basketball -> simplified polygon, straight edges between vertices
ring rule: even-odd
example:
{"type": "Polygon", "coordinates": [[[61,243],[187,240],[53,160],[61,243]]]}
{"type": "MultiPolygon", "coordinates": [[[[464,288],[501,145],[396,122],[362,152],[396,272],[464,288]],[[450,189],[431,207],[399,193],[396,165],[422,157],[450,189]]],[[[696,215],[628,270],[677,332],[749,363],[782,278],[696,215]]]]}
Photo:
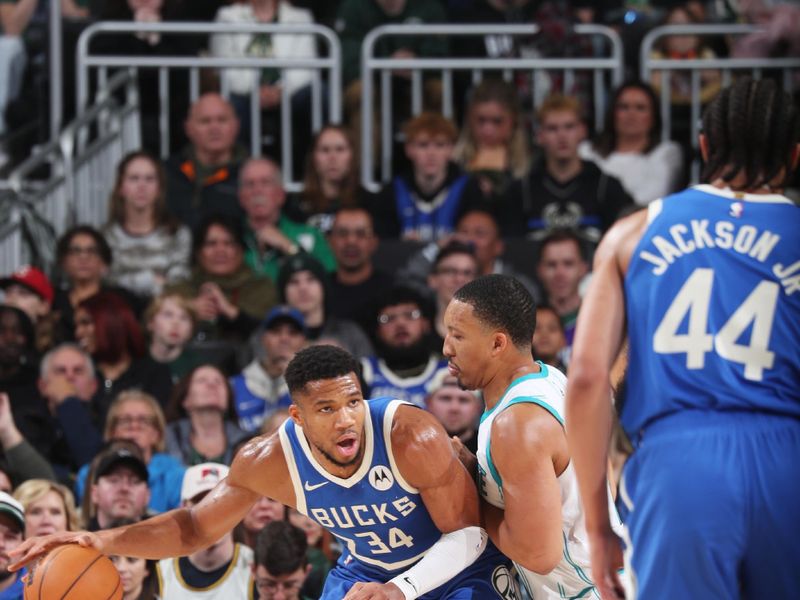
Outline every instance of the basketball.
{"type": "Polygon", "coordinates": [[[67,544],[56,548],[31,567],[24,588],[24,600],[121,600],[123,592],[119,575],[111,560],[94,549],[74,544],[67,544]]]}

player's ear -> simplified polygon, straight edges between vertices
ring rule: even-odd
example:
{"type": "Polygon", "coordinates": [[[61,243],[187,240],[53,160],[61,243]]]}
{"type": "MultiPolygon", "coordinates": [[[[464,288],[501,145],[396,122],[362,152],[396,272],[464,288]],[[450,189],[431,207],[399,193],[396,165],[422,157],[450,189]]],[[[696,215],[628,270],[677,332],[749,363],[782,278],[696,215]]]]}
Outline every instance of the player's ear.
{"type": "Polygon", "coordinates": [[[505,350],[509,342],[507,334],[498,331],[494,334],[493,339],[493,345],[492,350],[493,354],[498,354],[505,350]]]}
{"type": "Polygon", "coordinates": [[[288,410],[290,418],[298,425],[302,426],[302,418],[298,407],[296,403],[292,403],[289,407],[288,410]]]}

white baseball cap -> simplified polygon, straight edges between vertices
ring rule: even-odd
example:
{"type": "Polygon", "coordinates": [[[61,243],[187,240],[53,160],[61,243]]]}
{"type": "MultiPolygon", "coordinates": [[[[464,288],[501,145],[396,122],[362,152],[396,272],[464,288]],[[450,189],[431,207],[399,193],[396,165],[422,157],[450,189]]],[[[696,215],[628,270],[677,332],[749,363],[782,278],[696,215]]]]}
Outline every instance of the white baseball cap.
{"type": "Polygon", "coordinates": [[[189,467],[185,472],[182,484],[181,493],[181,501],[191,500],[200,494],[210,492],[220,481],[226,477],[229,471],[229,467],[218,463],[209,462],[189,467]]]}
{"type": "Polygon", "coordinates": [[[23,505],[10,495],[8,493],[0,491],[0,513],[4,513],[10,516],[20,527],[21,531],[25,531],[25,511],[23,505]]]}

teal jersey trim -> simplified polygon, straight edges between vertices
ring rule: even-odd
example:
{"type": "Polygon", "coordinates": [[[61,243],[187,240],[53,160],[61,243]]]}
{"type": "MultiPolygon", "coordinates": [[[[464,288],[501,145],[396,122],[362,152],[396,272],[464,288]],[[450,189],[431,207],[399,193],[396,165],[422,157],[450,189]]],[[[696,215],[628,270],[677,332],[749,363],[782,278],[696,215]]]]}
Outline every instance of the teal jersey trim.
{"type": "Polygon", "coordinates": [[[495,466],[491,457],[491,436],[490,433],[487,439],[486,456],[489,469],[491,475],[494,480],[498,486],[502,497],[502,480],[495,466]]]}
{"type": "MultiPolygon", "coordinates": [[[[583,568],[576,564],[570,555],[568,550],[566,534],[562,531],[562,536],[563,540],[564,548],[563,554],[568,563],[574,568],[579,578],[586,583],[593,589],[594,585],[593,583],[584,572],[583,568]]],[[[580,598],[580,595],[574,597],[580,598]]],[[[584,592],[582,590],[581,594],[584,592]]]]}
{"type": "Polygon", "coordinates": [[[557,410],[548,403],[537,397],[530,396],[528,397],[519,397],[512,400],[508,403],[504,410],[517,404],[528,403],[535,404],[545,409],[564,427],[564,420],[557,410]]]}
{"type": "Polygon", "coordinates": [[[510,385],[506,389],[497,404],[491,409],[486,409],[481,417],[481,423],[499,406],[500,406],[512,388],[516,385],[527,380],[535,379],[539,379],[547,377],[549,373],[549,369],[547,365],[537,360],[536,363],[540,368],[540,372],[528,374],[520,377],[512,381],[510,385]]]}

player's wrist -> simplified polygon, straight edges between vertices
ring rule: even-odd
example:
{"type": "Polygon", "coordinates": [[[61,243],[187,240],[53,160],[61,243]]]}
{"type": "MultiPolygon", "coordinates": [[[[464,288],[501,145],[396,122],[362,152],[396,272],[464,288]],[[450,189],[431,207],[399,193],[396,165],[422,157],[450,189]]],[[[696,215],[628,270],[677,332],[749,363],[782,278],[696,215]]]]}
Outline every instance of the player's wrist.
{"type": "Polygon", "coordinates": [[[418,596],[418,585],[411,576],[405,574],[401,574],[386,583],[389,586],[393,586],[398,590],[401,595],[400,598],[404,598],[404,600],[415,600],[418,596]]]}

